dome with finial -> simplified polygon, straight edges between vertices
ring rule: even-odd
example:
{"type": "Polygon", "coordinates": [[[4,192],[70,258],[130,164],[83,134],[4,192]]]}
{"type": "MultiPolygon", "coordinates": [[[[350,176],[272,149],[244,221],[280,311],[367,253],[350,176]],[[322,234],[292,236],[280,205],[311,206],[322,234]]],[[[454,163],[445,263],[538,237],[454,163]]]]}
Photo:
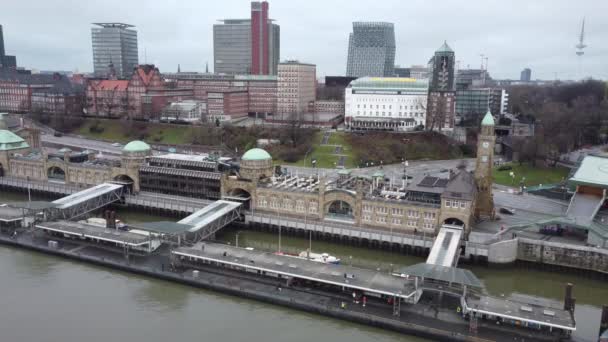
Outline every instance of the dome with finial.
{"type": "Polygon", "coordinates": [[[489,108],[483,119],[481,123],[483,127],[484,126],[493,126],[495,125],[495,121],[493,116],[489,108]]]}
{"type": "Polygon", "coordinates": [[[437,50],[435,51],[438,53],[452,53],[454,52],[453,49],[451,49],[447,43],[447,41],[444,41],[443,45],[437,50]]]}

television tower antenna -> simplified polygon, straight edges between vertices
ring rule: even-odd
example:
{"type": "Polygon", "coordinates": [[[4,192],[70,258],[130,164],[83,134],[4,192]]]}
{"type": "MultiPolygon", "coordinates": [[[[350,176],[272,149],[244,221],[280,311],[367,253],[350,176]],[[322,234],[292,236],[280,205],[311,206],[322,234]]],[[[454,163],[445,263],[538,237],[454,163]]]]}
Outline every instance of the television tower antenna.
{"type": "Polygon", "coordinates": [[[580,35],[579,36],[579,41],[577,45],[575,46],[577,50],[576,54],[578,57],[578,69],[579,77],[583,78],[582,69],[582,58],[584,54],[584,50],[587,46],[584,41],[585,35],[585,19],[583,16],[583,18],[580,35]]]}

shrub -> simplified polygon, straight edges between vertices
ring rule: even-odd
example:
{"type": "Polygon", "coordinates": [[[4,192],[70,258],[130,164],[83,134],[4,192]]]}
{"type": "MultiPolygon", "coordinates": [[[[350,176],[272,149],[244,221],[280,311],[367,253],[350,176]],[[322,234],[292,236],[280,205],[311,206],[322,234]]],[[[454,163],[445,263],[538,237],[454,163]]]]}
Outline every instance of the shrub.
{"type": "Polygon", "coordinates": [[[499,166],[497,170],[500,171],[507,171],[512,170],[512,166],[507,164],[499,166]]]}

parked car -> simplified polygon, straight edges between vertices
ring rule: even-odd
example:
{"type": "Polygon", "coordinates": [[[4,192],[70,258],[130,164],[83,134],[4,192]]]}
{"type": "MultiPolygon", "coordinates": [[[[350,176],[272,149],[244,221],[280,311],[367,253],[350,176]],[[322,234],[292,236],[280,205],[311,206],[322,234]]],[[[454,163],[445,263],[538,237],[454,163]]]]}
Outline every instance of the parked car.
{"type": "Polygon", "coordinates": [[[63,135],[61,132],[55,131],[54,134],[55,137],[62,137],[63,135]]]}
{"type": "Polygon", "coordinates": [[[515,213],[515,209],[503,207],[502,206],[499,210],[500,213],[510,215],[514,215],[515,213]]]}

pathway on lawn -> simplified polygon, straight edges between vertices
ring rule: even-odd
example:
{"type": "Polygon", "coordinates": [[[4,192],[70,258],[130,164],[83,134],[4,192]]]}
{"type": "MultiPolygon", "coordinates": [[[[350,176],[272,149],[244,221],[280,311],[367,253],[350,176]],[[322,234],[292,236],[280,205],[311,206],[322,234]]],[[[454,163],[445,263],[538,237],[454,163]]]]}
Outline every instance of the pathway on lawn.
{"type": "Polygon", "coordinates": [[[345,167],[346,159],[347,155],[344,154],[344,149],[342,145],[336,144],[329,144],[329,140],[331,136],[332,132],[330,131],[325,131],[320,145],[323,146],[327,146],[334,147],[334,150],[332,154],[333,155],[338,157],[338,159],[336,163],[336,167],[340,168],[344,168],[345,167]]]}

